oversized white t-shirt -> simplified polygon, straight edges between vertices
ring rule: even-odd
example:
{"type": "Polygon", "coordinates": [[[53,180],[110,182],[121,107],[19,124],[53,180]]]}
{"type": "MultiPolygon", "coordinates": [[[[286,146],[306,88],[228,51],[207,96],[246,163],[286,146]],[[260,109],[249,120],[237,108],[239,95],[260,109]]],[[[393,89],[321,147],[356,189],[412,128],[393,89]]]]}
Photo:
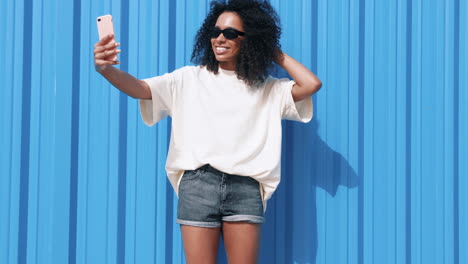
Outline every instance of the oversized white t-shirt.
{"type": "Polygon", "coordinates": [[[270,76],[258,87],[253,87],[238,79],[235,72],[221,69],[217,75],[200,66],[187,66],[170,73],[144,80],[151,87],[152,100],[139,100],[142,119],[150,127],[168,115],[172,117],[172,129],[166,167],[167,176],[177,195],[181,177],[185,170],[193,170],[207,164],[225,173],[251,177],[259,182],[265,211],[266,202],[274,192],[280,181],[282,119],[286,119],[307,122],[312,119],[312,101],[311,97],[295,103],[290,92],[295,82],[288,79],[278,79],[270,76]]]}

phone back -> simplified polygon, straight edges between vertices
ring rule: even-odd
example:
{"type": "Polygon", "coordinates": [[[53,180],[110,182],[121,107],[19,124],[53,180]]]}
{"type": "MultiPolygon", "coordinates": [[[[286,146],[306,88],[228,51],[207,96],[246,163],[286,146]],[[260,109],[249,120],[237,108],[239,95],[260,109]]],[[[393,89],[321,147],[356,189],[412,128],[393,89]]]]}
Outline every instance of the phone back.
{"type": "Polygon", "coordinates": [[[103,16],[99,16],[97,19],[97,25],[98,29],[99,39],[101,39],[110,34],[114,34],[114,28],[113,24],[112,17],[111,15],[105,15],[103,16]]]}

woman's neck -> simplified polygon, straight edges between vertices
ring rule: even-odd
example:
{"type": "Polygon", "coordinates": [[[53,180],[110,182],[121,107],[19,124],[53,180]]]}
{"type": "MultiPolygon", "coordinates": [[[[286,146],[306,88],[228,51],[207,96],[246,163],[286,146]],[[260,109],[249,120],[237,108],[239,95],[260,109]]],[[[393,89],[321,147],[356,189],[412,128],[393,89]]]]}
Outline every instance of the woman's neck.
{"type": "Polygon", "coordinates": [[[235,71],[236,69],[236,63],[234,62],[230,62],[227,61],[223,62],[219,62],[219,67],[222,69],[230,71],[235,71]]]}

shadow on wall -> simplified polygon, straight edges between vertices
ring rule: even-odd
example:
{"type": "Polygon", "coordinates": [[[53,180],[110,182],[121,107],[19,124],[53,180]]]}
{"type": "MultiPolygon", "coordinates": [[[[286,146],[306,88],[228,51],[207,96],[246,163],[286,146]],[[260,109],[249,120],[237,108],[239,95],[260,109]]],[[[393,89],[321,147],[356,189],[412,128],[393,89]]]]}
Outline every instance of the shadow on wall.
{"type": "Polygon", "coordinates": [[[270,203],[272,207],[268,208],[266,219],[275,221],[265,223],[262,232],[262,249],[259,263],[316,263],[317,251],[319,247],[317,221],[316,188],[324,189],[330,196],[335,196],[339,186],[351,188],[357,187],[359,182],[358,175],[343,156],[329,147],[317,134],[319,123],[318,119],[313,119],[310,124],[303,124],[287,122],[283,143],[283,163],[282,182],[276,194],[270,203]]]}
{"type": "MultiPolygon", "coordinates": [[[[356,172],[342,155],[331,148],[318,134],[318,130],[320,123],[320,118],[316,111],[318,103],[314,95],[314,116],[310,123],[305,124],[289,121],[283,121],[282,160],[282,180],[276,192],[270,200],[266,214],[266,221],[262,227],[262,236],[259,263],[286,263],[315,264],[319,245],[317,221],[316,188],[324,189],[329,195],[335,197],[339,186],[350,188],[358,187],[359,178],[356,172]]],[[[281,78],[291,78],[284,69],[277,66],[273,70],[272,75],[281,78]]]]}

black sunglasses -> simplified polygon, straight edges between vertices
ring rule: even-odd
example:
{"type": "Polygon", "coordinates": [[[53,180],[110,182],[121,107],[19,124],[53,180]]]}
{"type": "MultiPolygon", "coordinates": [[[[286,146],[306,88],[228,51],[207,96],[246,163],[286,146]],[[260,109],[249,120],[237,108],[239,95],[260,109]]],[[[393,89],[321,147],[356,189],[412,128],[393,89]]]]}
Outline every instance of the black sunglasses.
{"type": "Polygon", "coordinates": [[[211,32],[211,38],[217,38],[222,32],[226,39],[232,40],[237,38],[239,35],[244,37],[245,33],[232,28],[227,28],[223,30],[220,29],[216,27],[211,32]]]}

